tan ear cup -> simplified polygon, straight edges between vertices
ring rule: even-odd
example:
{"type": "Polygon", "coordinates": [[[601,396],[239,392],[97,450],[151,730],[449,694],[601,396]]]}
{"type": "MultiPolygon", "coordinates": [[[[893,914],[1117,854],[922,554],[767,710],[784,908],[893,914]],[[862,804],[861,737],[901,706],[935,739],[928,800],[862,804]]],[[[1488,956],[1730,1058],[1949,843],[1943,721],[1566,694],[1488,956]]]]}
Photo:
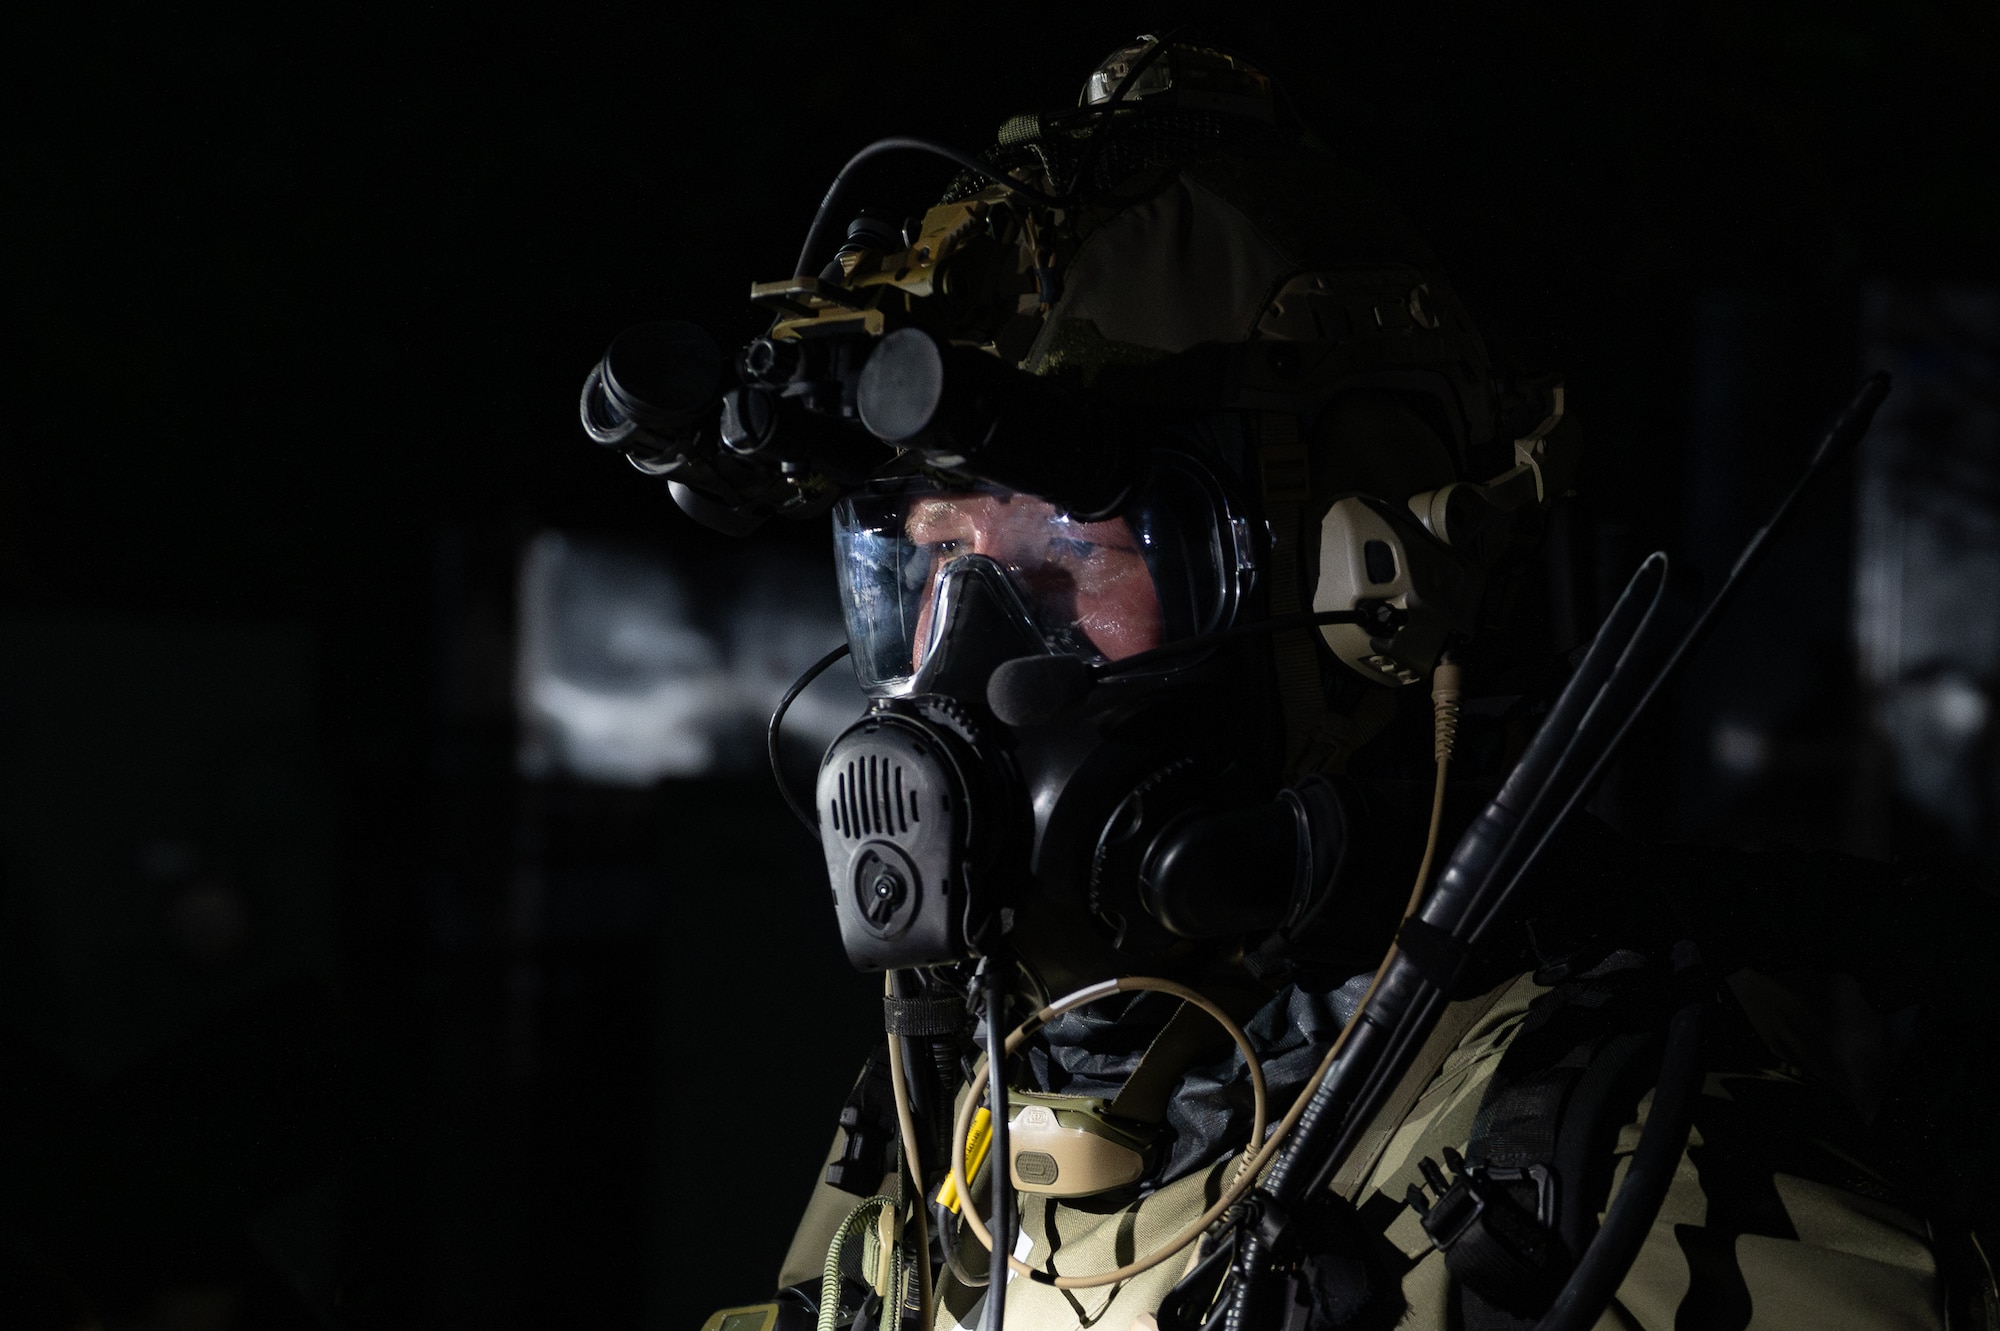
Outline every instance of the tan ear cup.
{"type": "Polygon", "coordinates": [[[1481,570],[1428,532],[1419,522],[1386,501],[1363,495],[1336,500],[1322,520],[1318,579],[1312,607],[1315,612],[1364,608],[1369,603],[1385,603],[1407,612],[1402,627],[1391,629],[1355,624],[1325,625],[1319,631],[1330,650],[1345,664],[1372,681],[1394,688],[1414,684],[1427,676],[1451,634],[1471,631],[1484,581],[1481,570]]]}

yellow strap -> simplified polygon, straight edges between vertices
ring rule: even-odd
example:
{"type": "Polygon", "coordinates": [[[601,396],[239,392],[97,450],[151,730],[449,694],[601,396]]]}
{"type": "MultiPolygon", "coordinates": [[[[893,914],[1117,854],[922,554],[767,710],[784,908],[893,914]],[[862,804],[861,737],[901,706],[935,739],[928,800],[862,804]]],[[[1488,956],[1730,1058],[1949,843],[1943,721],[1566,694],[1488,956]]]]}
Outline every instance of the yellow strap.
{"type": "MultiPolygon", "coordinates": [[[[969,1182],[975,1177],[988,1152],[991,1142],[991,1111],[983,1107],[976,1110],[967,1136],[965,1155],[965,1174],[969,1182]]],[[[959,1212],[960,1203],[954,1178],[948,1174],[937,1195],[937,1201],[955,1214],[959,1212]]]]}

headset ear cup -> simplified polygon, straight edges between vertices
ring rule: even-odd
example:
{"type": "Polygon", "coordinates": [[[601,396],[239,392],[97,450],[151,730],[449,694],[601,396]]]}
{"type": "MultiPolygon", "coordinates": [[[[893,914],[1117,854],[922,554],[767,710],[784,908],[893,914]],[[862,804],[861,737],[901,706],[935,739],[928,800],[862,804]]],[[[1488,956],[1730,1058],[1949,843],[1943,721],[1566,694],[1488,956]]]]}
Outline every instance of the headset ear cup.
{"type": "Polygon", "coordinates": [[[1419,522],[1385,501],[1357,494],[1335,501],[1321,521],[1319,574],[1311,609],[1317,612],[1364,609],[1370,603],[1385,603],[1406,612],[1407,620],[1399,629],[1357,624],[1324,625],[1319,632],[1336,658],[1367,679],[1393,688],[1414,684],[1427,676],[1450,636],[1474,632],[1485,581],[1483,570],[1426,531],[1419,522]]]}

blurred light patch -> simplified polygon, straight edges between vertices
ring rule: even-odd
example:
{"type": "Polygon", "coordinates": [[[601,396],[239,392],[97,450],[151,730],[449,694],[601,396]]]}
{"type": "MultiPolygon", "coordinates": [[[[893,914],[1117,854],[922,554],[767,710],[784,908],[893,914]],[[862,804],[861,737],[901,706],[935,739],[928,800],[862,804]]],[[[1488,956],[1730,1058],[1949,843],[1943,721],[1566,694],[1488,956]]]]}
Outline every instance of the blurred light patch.
{"type": "Polygon", "coordinates": [[[2000,774],[1993,720],[2000,693],[2000,448],[2000,290],[1989,286],[1879,283],[1864,292],[1865,363],[1890,369],[1896,384],[1861,452],[1855,626],[1862,678],[1869,691],[1873,720],[1892,758],[1894,791],[1901,799],[1950,833],[1961,851],[1977,851],[2000,863],[2000,774]]]}
{"type": "MultiPolygon", "coordinates": [[[[518,691],[521,726],[520,770],[531,779],[564,776],[607,785],[644,786],[657,780],[747,771],[764,766],[764,726],[786,687],[844,636],[829,563],[792,552],[764,549],[734,563],[725,586],[705,579],[696,597],[685,574],[659,552],[613,541],[548,530],[525,548],[520,577],[518,691]]],[[[865,705],[850,671],[837,666],[796,702],[785,721],[787,742],[822,749],[865,705]]]]}
{"type": "Polygon", "coordinates": [[[1717,767],[1733,776],[1740,777],[1753,776],[1765,770],[1771,759],[1771,741],[1769,735],[1749,722],[1728,718],[1716,725],[1711,734],[1711,759],[1717,767]]]}

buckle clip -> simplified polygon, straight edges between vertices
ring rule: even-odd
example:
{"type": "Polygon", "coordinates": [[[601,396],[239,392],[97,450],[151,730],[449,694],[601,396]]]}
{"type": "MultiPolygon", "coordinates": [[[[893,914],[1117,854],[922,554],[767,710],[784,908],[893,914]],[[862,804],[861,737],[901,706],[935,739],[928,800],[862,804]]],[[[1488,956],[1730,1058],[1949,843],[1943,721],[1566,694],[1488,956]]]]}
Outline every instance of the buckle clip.
{"type": "Polygon", "coordinates": [[[1575,1263],[1555,1231],[1556,1178],[1545,1165],[1512,1166],[1468,1165],[1458,1151],[1446,1147],[1442,1154],[1451,1177],[1429,1156],[1418,1163],[1430,1196],[1422,1184],[1411,1184],[1405,1201],[1416,1211],[1433,1246],[1441,1252],[1453,1274],[1491,1303],[1523,1315],[1540,1315],[1558,1291],[1575,1263]],[[1533,1184],[1536,1201],[1533,1215],[1508,1189],[1521,1184],[1533,1184]]]}

